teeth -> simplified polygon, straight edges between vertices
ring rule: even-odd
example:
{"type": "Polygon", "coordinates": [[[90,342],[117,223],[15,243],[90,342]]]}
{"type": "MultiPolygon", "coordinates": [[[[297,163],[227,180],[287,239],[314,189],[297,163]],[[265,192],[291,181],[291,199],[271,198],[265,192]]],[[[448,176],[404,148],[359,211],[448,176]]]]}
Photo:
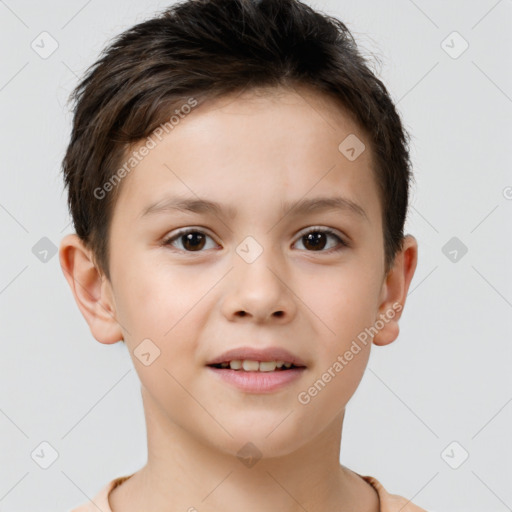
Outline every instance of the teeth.
{"type": "Polygon", "coordinates": [[[275,370],[277,365],[275,361],[270,361],[268,362],[260,362],[259,365],[259,371],[264,372],[274,371],[275,370]]]}
{"type": "Polygon", "coordinates": [[[283,367],[289,368],[293,365],[288,362],[286,363],[282,361],[262,361],[262,362],[251,360],[233,360],[228,363],[221,363],[221,368],[227,368],[228,366],[233,370],[256,371],[266,372],[270,372],[283,367]]]}
{"type": "Polygon", "coordinates": [[[259,361],[243,360],[242,366],[245,371],[258,371],[259,369],[259,361]]]}

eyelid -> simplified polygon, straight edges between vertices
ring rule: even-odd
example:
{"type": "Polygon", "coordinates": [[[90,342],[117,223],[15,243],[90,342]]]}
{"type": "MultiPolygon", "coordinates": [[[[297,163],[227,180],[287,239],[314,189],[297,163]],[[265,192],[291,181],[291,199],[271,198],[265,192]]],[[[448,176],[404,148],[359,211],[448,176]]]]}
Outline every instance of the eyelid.
{"type": "Polygon", "coordinates": [[[312,232],[321,232],[335,237],[339,239],[341,247],[336,248],[325,251],[307,251],[312,253],[316,252],[320,253],[324,252],[325,253],[335,252],[344,248],[348,248],[352,246],[350,238],[340,231],[330,227],[318,225],[314,225],[303,229],[296,235],[296,239],[294,244],[306,235],[312,232]]]}
{"type": "MultiPolygon", "coordinates": [[[[335,237],[339,239],[339,246],[336,248],[332,248],[326,251],[307,251],[305,252],[331,253],[346,248],[351,247],[351,241],[345,234],[333,228],[319,225],[312,225],[298,232],[292,245],[298,242],[304,236],[312,232],[321,232],[335,237]]],[[[163,239],[162,244],[175,249],[179,252],[194,253],[200,253],[205,251],[184,251],[173,247],[171,242],[177,240],[182,236],[191,232],[199,232],[209,237],[218,245],[221,245],[215,240],[215,236],[206,228],[201,226],[187,226],[182,228],[177,228],[172,235],[166,236],[163,239]]]]}
{"type": "Polygon", "coordinates": [[[173,230],[174,235],[165,237],[169,240],[170,239],[176,238],[181,235],[184,234],[191,232],[200,232],[209,236],[213,239],[215,238],[213,234],[206,228],[202,226],[198,226],[192,225],[193,226],[188,226],[181,228],[176,228],[176,230],[173,230]]]}
{"type": "Polygon", "coordinates": [[[162,238],[162,245],[174,249],[178,252],[185,252],[191,254],[205,252],[203,251],[184,251],[178,248],[175,248],[170,242],[177,240],[182,236],[188,233],[193,232],[199,232],[207,236],[213,240],[217,245],[219,245],[214,236],[207,228],[200,226],[187,226],[182,228],[178,228],[162,238]]]}
{"type": "Polygon", "coordinates": [[[297,237],[301,238],[300,237],[313,231],[320,231],[330,233],[336,235],[345,240],[347,238],[345,234],[334,228],[328,227],[329,226],[317,225],[312,225],[298,232],[297,237]]]}

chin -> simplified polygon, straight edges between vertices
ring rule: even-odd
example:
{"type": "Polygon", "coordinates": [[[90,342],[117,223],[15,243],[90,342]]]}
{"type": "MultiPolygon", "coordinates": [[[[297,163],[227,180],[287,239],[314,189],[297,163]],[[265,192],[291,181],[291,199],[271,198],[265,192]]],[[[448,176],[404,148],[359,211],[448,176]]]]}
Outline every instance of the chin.
{"type": "Polygon", "coordinates": [[[213,441],[215,449],[229,456],[235,456],[240,459],[264,459],[284,457],[299,449],[308,441],[298,429],[293,430],[293,423],[286,424],[291,418],[284,420],[286,414],[268,421],[263,421],[260,416],[259,421],[255,421],[250,425],[237,425],[222,423],[232,437],[219,432],[221,437],[213,441]]]}

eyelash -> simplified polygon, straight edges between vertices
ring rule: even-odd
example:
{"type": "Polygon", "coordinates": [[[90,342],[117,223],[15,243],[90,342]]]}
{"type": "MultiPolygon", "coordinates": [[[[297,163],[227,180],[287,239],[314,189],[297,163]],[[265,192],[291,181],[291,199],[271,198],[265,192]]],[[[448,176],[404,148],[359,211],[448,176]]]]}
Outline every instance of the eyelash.
{"type": "MultiPolygon", "coordinates": [[[[334,231],[328,228],[312,227],[302,234],[296,241],[299,241],[310,233],[323,233],[331,236],[337,239],[339,246],[333,249],[314,251],[305,251],[313,253],[317,252],[322,253],[335,253],[351,246],[334,231]]],[[[192,233],[199,233],[213,239],[211,236],[199,229],[191,228],[187,228],[179,231],[175,234],[165,239],[162,243],[165,246],[172,246],[172,242],[179,239],[183,236],[192,233]]],[[[197,251],[189,251],[182,249],[176,249],[181,252],[192,253],[197,253],[204,252],[203,250],[197,251]]]]}

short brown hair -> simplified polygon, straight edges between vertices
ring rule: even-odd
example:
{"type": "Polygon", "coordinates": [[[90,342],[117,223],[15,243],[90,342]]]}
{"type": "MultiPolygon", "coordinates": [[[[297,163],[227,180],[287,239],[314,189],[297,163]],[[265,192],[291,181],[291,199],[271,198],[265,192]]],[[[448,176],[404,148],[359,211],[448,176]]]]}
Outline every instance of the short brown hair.
{"type": "Polygon", "coordinates": [[[109,180],[122,163],[128,149],[153,133],[156,128],[166,122],[175,108],[193,97],[200,102],[238,91],[267,87],[305,85],[339,100],[370,138],[375,164],[374,173],[381,203],[386,273],[390,269],[404,238],[403,230],[408,206],[408,190],[411,177],[407,134],[386,88],[370,69],[345,24],[338,19],[318,12],[298,0],[186,0],[173,5],[154,18],[136,25],[117,36],[90,67],[69,98],[74,101],[72,133],[62,165],[65,184],[68,188],[68,204],[77,235],[92,251],[97,267],[109,279],[109,229],[120,186],[115,187],[102,199],[95,192],[109,180]]]}

